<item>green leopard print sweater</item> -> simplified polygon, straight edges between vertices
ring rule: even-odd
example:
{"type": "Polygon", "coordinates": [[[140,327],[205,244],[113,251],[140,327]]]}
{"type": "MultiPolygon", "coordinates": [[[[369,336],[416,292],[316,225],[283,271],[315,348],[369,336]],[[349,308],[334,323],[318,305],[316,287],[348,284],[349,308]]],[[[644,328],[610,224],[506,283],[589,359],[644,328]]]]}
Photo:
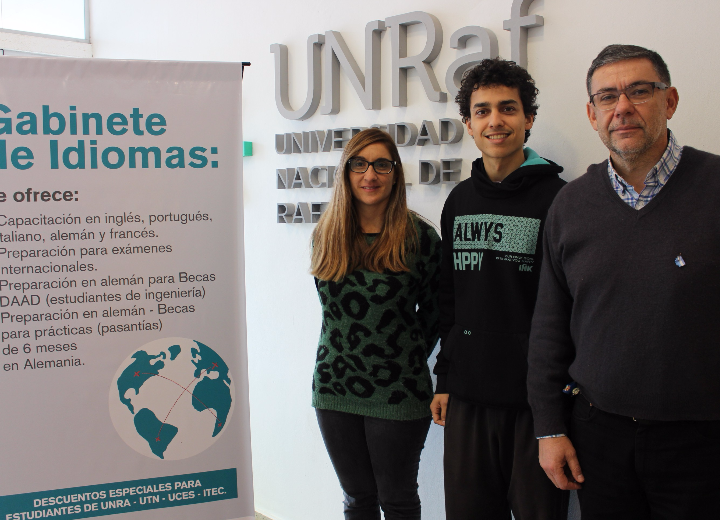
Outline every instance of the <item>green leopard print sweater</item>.
{"type": "MultiPolygon", "coordinates": [[[[441,245],[439,236],[429,224],[413,216],[419,240],[417,253],[408,258],[409,273],[388,272],[378,273],[357,269],[339,282],[315,280],[322,309],[322,324],[312,388],[313,392],[312,403],[314,407],[387,419],[410,420],[429,416],[433,391],[427,361],[438,340],[439,315],[438,294],[441,245]]],[[[368,241],[374,240],[374,236],[368,234],[368,241]]]]}

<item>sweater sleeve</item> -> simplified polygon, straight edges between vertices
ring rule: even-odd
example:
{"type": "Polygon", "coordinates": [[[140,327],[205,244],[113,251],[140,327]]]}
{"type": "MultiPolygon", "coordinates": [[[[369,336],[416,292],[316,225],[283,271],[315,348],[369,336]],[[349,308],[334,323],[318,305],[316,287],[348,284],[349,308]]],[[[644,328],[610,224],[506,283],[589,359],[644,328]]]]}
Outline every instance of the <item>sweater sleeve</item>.
{"type": "Polygon", "coordinates": [[[430,356],[438,340],[439,330],[439,308],[438,295],[440,280],[441,256],[441,241],[435,230],[430,225],[426,229],[420,228],[421,253],[425,264],[421,288],[418,297],[417,317],[426,341],[426,357],[430,356]]]}
{"type": "Polygon", "coordinates": [[[449,209],[450,201],[445,204],[441,218],[442,250],[442,265],[440,279],[440,348],[433,371],[437,376],[436,393],[447,393],[447,375],[450,363],[444,353],[446,339],[455,322],[455,297],[452,260],[453,256],[452,245],[452,223],[449,209]]]}
{"type": "Polygon", "coordinates": [[[575,357],[575,350],[570,331],[570,324],[573,300],[569,290],[563,269],[558,239],[559,231],[558,223],[563,218],[558,216],[557,203],[549,211],[543,239],[544,262],[541,269],[538,296],[533,317],[529,345],[528,395],[533,414],[536,438],[567,433],[567,408],[568,400],[561,390],[571,381],[568,370],[575,357]]]}

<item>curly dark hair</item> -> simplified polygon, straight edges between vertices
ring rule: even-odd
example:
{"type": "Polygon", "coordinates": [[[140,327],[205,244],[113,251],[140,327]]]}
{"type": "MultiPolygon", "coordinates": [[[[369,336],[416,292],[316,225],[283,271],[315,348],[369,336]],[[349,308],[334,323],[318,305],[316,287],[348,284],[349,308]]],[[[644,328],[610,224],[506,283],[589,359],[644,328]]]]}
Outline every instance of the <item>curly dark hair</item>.
{"type": "MultiPolygon", "coordinates": [[[[467,70],[463,75],[460,89],[455,99],[463,122],[467,122],[471,117],[470,100],[473,92],[480,88],[486,87],[501,86],[518,89],[524,114],[537,117],[537,108],[536,99],[539,92],[533,79],[527,71],[512,61],[499,58],[481,60],[479,64],[467,70]]],[[[525,143],[530,135],[530,130],[525,130],[525,143]]]]}

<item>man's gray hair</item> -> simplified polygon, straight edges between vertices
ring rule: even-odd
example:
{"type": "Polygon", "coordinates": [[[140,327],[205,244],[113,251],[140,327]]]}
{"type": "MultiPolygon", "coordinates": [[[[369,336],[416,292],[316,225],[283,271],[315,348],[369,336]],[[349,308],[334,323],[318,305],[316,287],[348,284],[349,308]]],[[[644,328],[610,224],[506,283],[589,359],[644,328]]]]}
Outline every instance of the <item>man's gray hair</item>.
{"type": "Polygon", "coordinates": [[[639,46],[631,45],[613,44],[604,48],[593,61],[588,71],[586,79],[586,84],[588,95],[592,95],[591,88],[591,82],[594,72],[600,67],[622,61],[632,59],[646,59],[650,61],[661,82],[671,85],[670,73],[666,64],[662,58],[657,52],[639,46]]]}

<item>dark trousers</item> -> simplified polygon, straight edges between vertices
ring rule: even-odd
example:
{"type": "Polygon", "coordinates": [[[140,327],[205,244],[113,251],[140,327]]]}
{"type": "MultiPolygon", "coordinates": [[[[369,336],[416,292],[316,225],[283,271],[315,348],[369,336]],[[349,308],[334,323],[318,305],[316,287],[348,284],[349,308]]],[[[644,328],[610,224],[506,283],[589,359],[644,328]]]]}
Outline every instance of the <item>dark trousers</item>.
{"type": "Polygon", "coordinates": [[[702,520],[720,517],[720,421],[673,421],[669,422],[645,421],[603,412],[590,404],[583,395],[576,397],[571,424],[570,437],[575,447],[585,480],[578,494],[583,520],[702,520]]]}
{"type": "Polygon", "coordinates": [[[420,457],[431,422],[430,417],[406,421],[382,419],[329,410],[316,409],[317,418],[325,445],[345,495],[345,520],[380,520],[380,505],[387,520],[403,519],[420,520],[421,510],[417,480],[420,457]]]}
{"type": "Polygon", "coordinates": [[[532,415],[530,409],[485,408],[451,396],[446,414],[444,463],[446,520],[510,520],[512,512],[516,520],[567,520],[569,493],[558,490],[546,476],[538,462],[538,442],[534,436],[532,415]]]}

